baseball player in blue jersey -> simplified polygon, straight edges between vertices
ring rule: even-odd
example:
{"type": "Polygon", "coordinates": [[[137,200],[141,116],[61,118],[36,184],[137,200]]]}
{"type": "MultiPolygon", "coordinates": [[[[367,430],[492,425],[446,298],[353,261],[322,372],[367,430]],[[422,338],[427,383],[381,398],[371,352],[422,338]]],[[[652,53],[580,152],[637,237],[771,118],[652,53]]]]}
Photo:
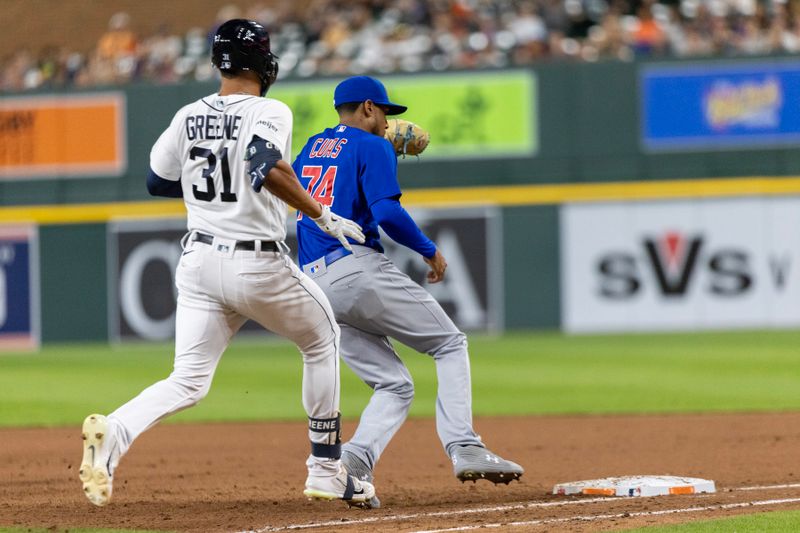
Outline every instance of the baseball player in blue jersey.
{"type": "MultiPolygon", "coordinates": [[[[341,357],[374,391],[353,438],[343,446],[342,462],[351,474],[371,483],[375,466],[386,446],[405,420],[414,394],[412,378],[388,339],[394,339],[435,359],[438,382],[436,410],[437,433],[453,464],[456,477],[462,481],[484,479],[503,484],[522,476],[524,468],[489,451],[472,428],[470,371],[466,337],[427,291],[407,277],[383,254],[378,227],[398,243],[418,252],[430,268],[426,280],[433,284],[443,279],[447,263],[435,244],[426,237],[399,202],[402,193],[396,176],[397,162],[393,147],[383,136],[387,126],[386,116],[402,113],[408,108],[391,102],[381,81],[363,75],[346,79],[335,88],[334,103],[341,123],[310,138],[292,166],[311,197],[362,226],[366,242],[347,251],[339,241],[324,234],[310,218],[298,213],[299,265],[313,278],[329,298],[341,330],[341,357]]],[[[380,506],[376,496],[370,500],[373,507],[380,506]]]]}

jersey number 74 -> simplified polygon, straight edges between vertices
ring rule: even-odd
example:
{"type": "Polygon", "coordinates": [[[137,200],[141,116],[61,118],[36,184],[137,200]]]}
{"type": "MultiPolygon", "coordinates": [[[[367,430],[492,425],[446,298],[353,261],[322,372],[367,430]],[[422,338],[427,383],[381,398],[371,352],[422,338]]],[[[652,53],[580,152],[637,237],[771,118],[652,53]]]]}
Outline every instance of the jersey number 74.
{"type": "MultiPolygon", "coordinates": [[[[333,203],[334,197],[333,193],[336,176],[338,170],[337,166],[329,166],[323,175],[322,171],[323,167],[319,165],[307,165],[302,167],[301,172],[301,177],[306,178],[311,178],[307,187],[307,191],[312,197],[323,205],[330,207],[333,203]]],[[[301,220],[303,216],[303,212],[299,212],[297,219],[301,220]]]]}

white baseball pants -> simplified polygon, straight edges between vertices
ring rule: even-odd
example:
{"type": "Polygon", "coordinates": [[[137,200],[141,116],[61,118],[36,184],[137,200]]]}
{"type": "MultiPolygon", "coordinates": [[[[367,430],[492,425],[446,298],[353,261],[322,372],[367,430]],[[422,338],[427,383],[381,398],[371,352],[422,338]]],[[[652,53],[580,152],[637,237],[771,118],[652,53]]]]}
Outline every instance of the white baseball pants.
{"type": "MultiPolygon", "coordinates": [[[[338,350],[340,333],[327,298],[318,286],[299,270],[289,257],[279,252],[234,250],[233,246],[222,244],[216,240],[211,245],[188,241],[175,274],[178,289],[174,369],[167,378],[152,385],[108,416],[123,429],[118,433],[122,455],[138,436],[163,418],[194,405],[207,395],[218,362],[233,336],[249,318],[268,329],[296,343],[302,355],[303,363],[302,400],[308,416],[321,419],[335,418],[338,412],[340,391],[338,350]]],[[[310,441],[322,444],[334,444],[332,434],[309,431],[310,441]]]]}

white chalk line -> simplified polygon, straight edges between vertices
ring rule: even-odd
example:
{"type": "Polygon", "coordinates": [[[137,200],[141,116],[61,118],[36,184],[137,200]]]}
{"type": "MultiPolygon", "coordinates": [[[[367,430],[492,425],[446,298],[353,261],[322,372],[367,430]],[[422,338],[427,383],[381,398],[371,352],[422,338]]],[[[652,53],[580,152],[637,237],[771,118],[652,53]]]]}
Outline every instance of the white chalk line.
{"type": "Polygon", "coordinates": [[[458,531],[464,531],[484,528],[517,527],[554,524],[572,521],[581,521],[590,522],[610,519],[665,515],[708,511],[715,510],[725,510],[745,507],[778,505],[783,504],[800,502],[800,498],[790,498],[786,499],[779,499],[712,505],[701,507],[680,508],[654,511],[631,512],[601,515],[581,515],[569,517],[500,523],[474,525],[432,530],[418,530],[413,533],[440,533],[458,531]]]}
{"type": "Polygon", "coordinates": [[[764,490],[777,489],[796,488],[800,488],[800,483],[796,483],[792,484],[785,484],[766,486],[754,486],[734,488],[729,490],[736,491],[751,491],[764,490]]]}
{"type": "MultiPolygon", "coordinates": [[[[490,507],[480,507],[442,511],[372,517],[353,520],[338,520],[281,526],[268,526],[258,529],[241,531],[236,533],[262,533],[319,528],[334,526],[344,527],[381,522],[388,522],[401,521],[420,518],[431,518],[439,516],[448,516],[495,512],[512,510],[541,508],[591,504],[601,502],[620,502],[625,498],[599,497],[576,500],[547,502],[533,502],[512,504],[490,507]]],[[[800,488],[800,483],[794,484],[782,484],[733,488],[726,490],[731,492],[785,489],[790,488],[800,488]]],[[[493,527],[485,525],[481,527],[493,527]]]]}
{"type": "Polygon", "coordinates": [[[442,511],[397,515],[390,515],[379,517],[373,517],[355,520],[341,520],[274,527],[269,526],[261,529],[245,531],[238,533],[262,533],[292,530],[297,530],[333,526],[344,526],[393,521],[399,521],[422,518],[482,513],[500,511],[574,505],[607,501],[609,497],[599,497],[582,500],[561,501],[551,502],[536,502],[522,503],[489,507],[460,509],[449,511],[442,511]]]}

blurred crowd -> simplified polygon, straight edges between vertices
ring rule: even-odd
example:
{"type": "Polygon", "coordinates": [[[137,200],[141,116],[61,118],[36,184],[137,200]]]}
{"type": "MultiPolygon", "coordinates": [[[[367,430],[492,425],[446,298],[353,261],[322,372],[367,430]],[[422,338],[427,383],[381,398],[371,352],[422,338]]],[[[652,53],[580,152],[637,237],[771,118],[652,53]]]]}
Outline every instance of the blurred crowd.
{"type": "Polygon", "coordinates": [[[261,22],[270,31],[273,51],[279,56],[280,76],[305,77],[373,72],[380,73],[516,66],[556,60],[586,61],[629,60],[639,57],[709,57],[800,52],[800,0],[469,0],[310,0],[302,11],[283,1],[278,7],[256,4],[244,11],[233,5],[223,6],[207,27],[177,32],[164,26],[151,35],[136,35],[129,15],[121,12],[112,16],[107,29],[90,52],[53,47],[36,54],[23,49],[4,59],[0,65],[0,91],[16,91],[44,87],[113,85],[143,80],[159,83],[175,83],[187,80],[209,80],[215,75],[209,59],[210,39],[221,22],[233,18],[249,18],[261,22]]]}

